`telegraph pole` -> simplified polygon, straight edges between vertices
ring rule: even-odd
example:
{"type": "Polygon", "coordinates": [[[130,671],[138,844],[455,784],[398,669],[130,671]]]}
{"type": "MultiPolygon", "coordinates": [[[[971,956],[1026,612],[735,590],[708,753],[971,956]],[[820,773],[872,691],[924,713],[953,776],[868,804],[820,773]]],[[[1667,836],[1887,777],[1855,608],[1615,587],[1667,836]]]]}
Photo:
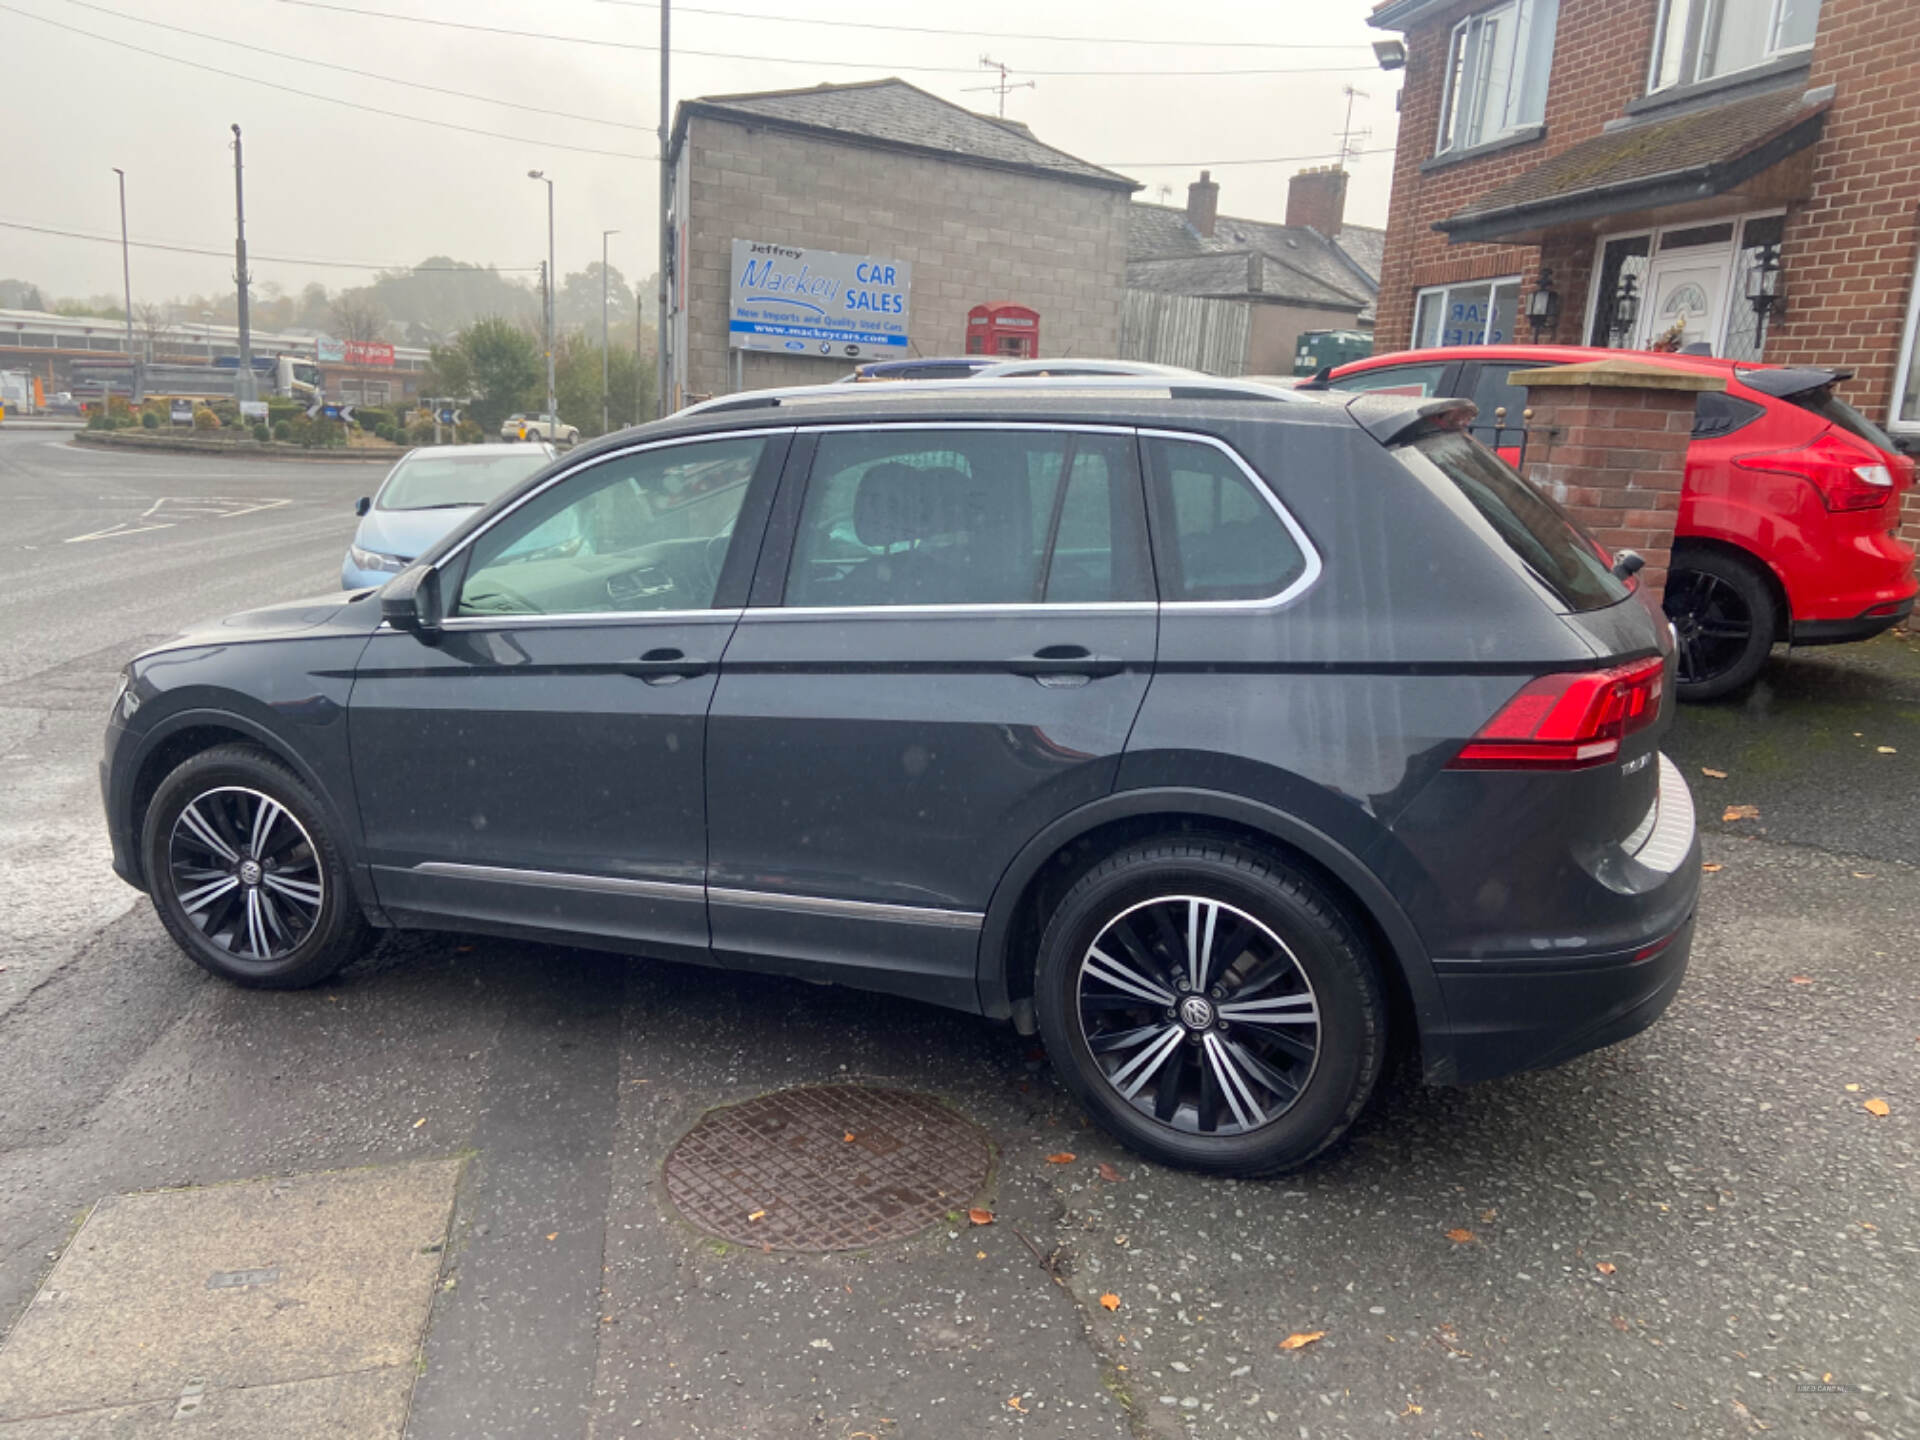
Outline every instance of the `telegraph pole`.
{"type": "Polygon", "coordinates": [[[668,415],[670,398],[669,379],[668,312],[669,273],[674,254],[673,227],[671,216],[672,191],[669,162],[670,96],[670,0],[660,0],[660,40],[659,125],[658,130],[660,207],[656,362],[658,389],[656,419],[668,415]]]}
{"type": "Polygon", "coordinates": [[[244,198],[241,127],[236,123],[232,125],[236,197],[236,263],[239,372],[236,381],[236,400],[252,403],[257,397],[251,352],[249,317],[249,283],[244,226],[244,198]]]}
{"type": "Polygon", "coordinates": [[[547,386],[546,419],[550,428],[549,439],[558,432],[555,392],[555,356],[554,349],[555,303],[554,286],[557,279],[554,260],[554,182],[540,170],[529,170],[528,177],[545,183],[548,191],[547,199],[549,242],[549,256],[543,271],[543,288],[546,303],[545,332],[547,386]]]}
{"type": "Polygon", "coordinates": [[[603,230],[603,256],[602,277],[603,281],[602,396],[602,435],[610,432],[610,391],[609,386],[610,362],[608,316],[608,297],[609,289],[608,266],[608,237],[621,232],[617,229],[603,230]]]}
{"type": "Polygon", "coordinates": [[[140,377],[139,359],[134,352],[134,336],[131,303],[129,245],[126,213],[125,172],[121,167],[112,167],[118,179],[120,216],[122,233],[123,279],[126,328],[126,352],[132,376],[130,383],[130,398],[137,403],[143,398],[140,377]]]}

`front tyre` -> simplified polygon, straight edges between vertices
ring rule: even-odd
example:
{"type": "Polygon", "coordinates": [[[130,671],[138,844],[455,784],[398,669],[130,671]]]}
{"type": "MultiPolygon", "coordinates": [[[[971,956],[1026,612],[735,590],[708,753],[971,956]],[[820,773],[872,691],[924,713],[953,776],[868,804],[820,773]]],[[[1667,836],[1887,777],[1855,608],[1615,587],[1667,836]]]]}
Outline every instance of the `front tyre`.
{"type": "Polygon", "coordinates": [[[142,851],[149,892],[162,923],[182,950],[201,967],[238,985],[261,988],[296,988],[314,984],[339,970],[365,948],[372,935],[352,893],[344,865],[324,826],[321,808],[309,789],[283,764],[254,747],[229,744],[184,760],[161,782],[149,806],[142,832],[142,851]]]}
{"type": "Polygon", "coordinates": [[[1316,882],[1261,851],[1224,842],[1168,840],[1128,848],[1091,870],[1061,900],[1042,935],[1036,973],[1036,1011],[1040,1031],[1058,1075],[1094,1118],[1131,1148],[1169,1165],[1239,1177],[1298,1168],[1337,1140],[1362,1110],[1383,1066],[1386,1010],[1380,979],[1367,948],[1335,902],[1316,882]]]}

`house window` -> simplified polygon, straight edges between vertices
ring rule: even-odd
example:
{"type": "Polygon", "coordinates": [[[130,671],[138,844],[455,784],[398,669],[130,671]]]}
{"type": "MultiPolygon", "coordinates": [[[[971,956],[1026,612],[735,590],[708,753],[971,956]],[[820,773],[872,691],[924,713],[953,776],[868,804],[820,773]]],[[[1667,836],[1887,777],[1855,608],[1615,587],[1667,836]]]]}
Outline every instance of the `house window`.
{"type": "Polygon", "coordinates": [[[1821,0],[1663,0],[1648,88],[1650,93],[1673,86],[1690,84],[1754,67],[1784,54],[1810,47],[1815,37],[1821,0]]]}
{"type": "Polygon", "coordinates": [[[1887,428],[1903,435],[1920,434],[1920,272],[1916,274],[1911,290],[1905,331],[1895,379],[1894,400],[1887,428]]]}
{"type": "Polygon", "coordinates": [[[1421,290],[1417,297],[1414,330],[1414,348],[1508,343],[1514,339],[1514,327],[1521,281],[1518,276],[1494,280],[1483,280],[1421,290]]]}
{"type": "Polygon", "coordinates": [[[1460,21],[1451,32],[1446,60],[1446,79],[1436,154],[1478,146],[1542,120],[1549,76],[1559,0],[1510,0],[1460,21]]]}

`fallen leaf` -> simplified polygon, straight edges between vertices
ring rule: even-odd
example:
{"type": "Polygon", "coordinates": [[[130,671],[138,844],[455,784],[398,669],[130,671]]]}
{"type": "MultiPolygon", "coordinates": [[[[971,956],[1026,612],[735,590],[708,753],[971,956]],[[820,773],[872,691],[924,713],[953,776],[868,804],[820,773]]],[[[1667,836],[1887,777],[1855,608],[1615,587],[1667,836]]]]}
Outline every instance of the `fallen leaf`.
{"type": "Polygon", "coordinates": [[[1864,880],[1870,880],[1876,878],[1873,874],[1864,872],[1851,872],[1853,878],[1864,880]]]}
{"type": "Polygon", "coordinates": [[[1812,977],[1803,975],[1795,975],[1790,977],[1790,982],[1799,985],[1808,985],[1813,983],[1812,977]]]}
{"type": "Polygon", "coordinates": [[[1702,767],[1702,774],[1708,777],[1719,779],[1725,779],[1729,776],[1725,771],[1709,767],[1702,767]]]}
{"type": "Polygon", "coordinates": [[[1626,1332],[1630,1330],[1630,1322],[1623,1316],[1615,1315],[1610,1319],[1613,1327],[1622,1332],[1626,1332]]]}
{"type": "Polygon", "coordinates": [[[1446,1232],[1446,1238],[1456,1244],[1464,1244],[1471,1243],[1475,1238],[1472,1231],[1464,1228],[1455,1228],[1446,1232]]]}
{"type": "Polygon", "coordinates": [[[422,1117],[415,1121],[412,1128],[416,1129],[420,1128],[426,1124],[426,1117],[422,1117]]]}
{"type": "Polygon", "coordinates": [[[1123,1178],[1121,1172],[1114,1166],[1107,1162],[1101,1162],[1097,1172],[1101,1180],[1110,1183],[1119,1183],[1123,1178]]]}
{"type": "Polygon", "coordinates": [[[1860,1084],[1856,1083],[1846,1083],[1844,1089],[1849,1092],[1857,1092],[1862,1088],[1860,1084]]]}
{"type": "Polygon", "coordinates": [[[1047,1156],[1047,1164],[1060,1165],[1073,1163],[1077,1157],[1075,1153],[1062,1151],[1047,1156]]]}
{"type": "Polygon", "coordinates": [[[1890,1113],[1890,1106],[1886,1100],[1879,1098],[1871,1098],[1861,1103],[1864,1109],[1878,1117],[1887,1117],[1890,1113]]]}
{"type": "Polygon", "coordinates": [[[1876,747],[1877,753],[1884,754],[1892,754],[1897,753],[1896,747],[1890,746],[1882,745],[1876,747]]]}
{"type": "Polygon", "coordinates": [[[1111,1292],[1100,1295],[1099,1302],[1103,1307],[1109,1311],[1116,1311],[1121,1305],[1120,1296],[1111,1292]]]}
{"type": "Polygon", "coordinates": [[[1312,1332],[1295,1332],[1278,1343],[1277,1348],[1282,1351],[1294,1351],[1299,1350],[1323,1338],[1325,1331],[1316,1331],[1312,1332]]]}
{"type": "Polygon", "coordinates": [[[1482,1223],[1492,1223],[1496,1218],[1497,1214],[1497,1210],[1492,1208],[1484,1209],[1480,1214],[1480,1219],[1482,1223]]]}
{"type": "Polygon", "coordinates": [[[1008,1398],[1007,1407],[1023,1414],[1027,1413],[1020,1396],[1016,1395],[1008,1398]]]}
{"type": "Polygon", "coordinates": [[[558,1232],[552,1232],[547,1235],[546,1238],[549,1242],[553,1241],[557,1239],[558,1232]]]}
{"type": "Polygon", "coordinates": [[[1595,1269],[1602,1275],[1612,1275],[1616,1273],[1616,1266],[1610,1262],[1602,1261],[1596,1263],[1595,1269]]]}
{"type": "Polygon", "coordinates": [[[983,1226],[992,1224],[994,1220],[993,1212],[980,1208],[970,1208],[967,1213],[970,1224],[977,1226],[983,1226]]]}
{"type": "Polygon", "coordinates": [[[987,1252],[983,1251],[976,1251],[976,1260],[985,1260],[987,1258],[987,1252]]]}
{"type": "Polygon", "coordinates": [[[1716,873],[1722,870],[1723,866],[1719,863],[1715,862],[1702,863],[1701,869],[1705,873],[1716,873]]]}
{"type": "Polygon", "coordinates": [[[1723,822],[1731,822],[1758,818],[1760,812],[1758,806],[1749,804],[1727,806],[1722,815],[1723,822]]]}
{"type": "Polygon", "coordinates": [[[764,1218],[766,1213],[765,1209],[758,1209],[748,1215],[749,1222],[756,1222],[764,1218]]]}
{"type": "Polygon", "coordinates": [[[1413,1403],[1409,1402],[1404,1410],[1400,1413],[1400,1417],[1403,1418],[1408,1415],[1420,1415],[1424,1413],[1423,1407],[1413,1403]]]}
{"type": "Polygon", "coordinates": [[[853,1132],[845,1132],[843,1135],[843,1143],[851,1143],[855,1141],[856,1137],[853,1132]]]}

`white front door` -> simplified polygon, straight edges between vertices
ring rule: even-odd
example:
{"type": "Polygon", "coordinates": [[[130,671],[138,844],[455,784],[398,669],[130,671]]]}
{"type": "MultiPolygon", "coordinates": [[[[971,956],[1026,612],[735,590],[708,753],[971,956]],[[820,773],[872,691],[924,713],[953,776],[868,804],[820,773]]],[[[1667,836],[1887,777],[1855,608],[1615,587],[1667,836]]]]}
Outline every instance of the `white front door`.
{"type": "Polygon", "coordinates": [[[1718,354],[1723,331],[1732,257],[1723,247],[1710,252],[1657,257],[1649,269],[1636,346],[1643,349],[1653,347],[1678,324],[1684,328],[1677,350],[1704,341],[1718,354]]]}

